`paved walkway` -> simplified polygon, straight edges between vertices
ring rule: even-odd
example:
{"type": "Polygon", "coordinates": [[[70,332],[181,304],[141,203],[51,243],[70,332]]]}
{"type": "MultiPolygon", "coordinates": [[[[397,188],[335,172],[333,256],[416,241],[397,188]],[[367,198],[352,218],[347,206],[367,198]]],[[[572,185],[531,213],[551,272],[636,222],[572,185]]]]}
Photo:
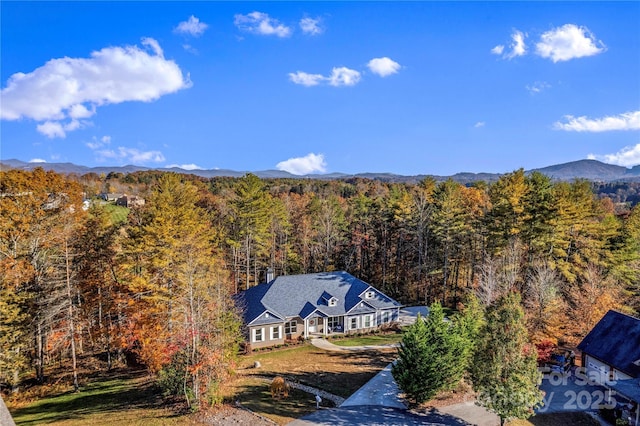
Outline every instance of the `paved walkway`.
{"type": "Polygon", "coordinates": [[[376,350],[392,348],[400,346],[398,344],[379,345],[375,346],[373,345],[365,346],[340,346],[336,345],[325,339],[321,338],[311,338],[311,344],[321,349],[330,351],[343,352],[355,352],[371,350],[376,350]]]}

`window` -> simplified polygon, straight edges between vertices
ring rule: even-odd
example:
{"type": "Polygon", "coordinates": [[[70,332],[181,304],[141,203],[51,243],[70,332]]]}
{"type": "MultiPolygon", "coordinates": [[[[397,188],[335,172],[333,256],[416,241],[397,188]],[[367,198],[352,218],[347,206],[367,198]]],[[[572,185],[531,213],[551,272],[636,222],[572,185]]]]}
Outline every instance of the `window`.
{"type": "Polygon", "coordinates": [[[264,339],[263,332],[263,328],[253,329],[254,334],[254,338],[253,341],[256,342],[262,342],[264,339]]]}
{"type": "Polygon", "coordinates": [[[375,292],[370,290],[365,293],[365,297],[366,299],[370,299],[374,297],[375,296],[375,292]]]}
{"type": "Polygon", "coordinates": [[[369,314],[363,316],[363,328],[370,328],[373,326],[373,322],[372,319],[373,315],[369,314]]]}
{"type": "Polygon", "coordinates": [[[335,298],[331,298],[329,301],[328,305],[331,306],[336,306],[337,304],[337,299],[335,298]]]}
{"type": "Polygon", "coordinates": [[[285,324],[285,334],[293,334],[297,332],[297,321],[293,320],[286,323],[285,324]]]}
{"type": "Polygon", "coordinates": [[[276,340],[280,339],[280,326],[275,326],[271,327],[271,340],[276,340]]]}
{"type": "Polygon", "coordinates": [[[388,311],[383,311],[381,317],[381,322],[384,323],[388,323],[390,320],[390,312],[388,311]]]}
{"type": "Polygon", "coordinates": [[[350,329],[357,329],[358,327],[358,317],[351,317],[350,320],[350,329]]]}
{"type": "Polygon", "coordinates": [[[335,330],[339,325],[340,327],[340,317],[329,317],[328,320],[328,326],[331,330],[335,330]]]}

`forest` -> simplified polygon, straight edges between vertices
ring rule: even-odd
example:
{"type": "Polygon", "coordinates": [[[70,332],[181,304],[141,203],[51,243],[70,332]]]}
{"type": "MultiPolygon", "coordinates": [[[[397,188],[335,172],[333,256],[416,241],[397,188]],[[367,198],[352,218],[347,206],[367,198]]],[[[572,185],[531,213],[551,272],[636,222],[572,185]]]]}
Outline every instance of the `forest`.
{"type": "Polygon", "coordinates": [[[45,382],[47,365],[70,359],[74,375],[82,354],[91,353],[103,357],[109,366],[116,362],[141,365],[157,376],[165,389],[184,392],[188,404],[216,403],[218,385],[233,371],[242,338],[240,316],[231,296],[264,281],[268,267],[277,275],[344,270],[369,283],[407,305],[438,303],[457,310],[470,292],[477,295],[485,306],[511,291],[520,293],[530,339],[536,343],[547,341],[562,345],[575,345],[610,308],[636,315],[640,309],[640,208],[595,193],[590,181],[556,182],[541,174],[517,170],[492,183],[478,182],[471,185],[425,179],[417,184],[384,182],[376,180],[261,179],[250,173],[241,178],[207,178],[156,171],[102,175],[63,175],[38,169],[31,172],[14,170],[0,172],[0,384],[17,389],[26,376],[45,382]],[[101,193],[120,193],[144,197],[146,204],[126,210],[98,200],[101,193]],[[83,199],[93,200],[87,210],[82,209],[83,199]]]}

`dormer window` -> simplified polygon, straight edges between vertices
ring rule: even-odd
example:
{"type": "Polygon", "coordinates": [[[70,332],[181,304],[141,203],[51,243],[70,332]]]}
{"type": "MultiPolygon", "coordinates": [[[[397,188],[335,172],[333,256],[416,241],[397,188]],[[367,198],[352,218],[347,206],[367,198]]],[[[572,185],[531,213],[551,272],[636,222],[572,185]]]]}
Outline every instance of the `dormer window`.
{"type": "Polygon", "coordinates": [[[337,306],[338,299],[327,292],[326,291],[322,294],[321,299],[322,300],[318,302],[324,304],[331,307],[337,306]]]}
{"type": "Polygon", "coordinates": [[[375,292],[370,290],[365,293],[365,297],[366,299],[370,299],[374,298],[375,294],[375,292]]]}

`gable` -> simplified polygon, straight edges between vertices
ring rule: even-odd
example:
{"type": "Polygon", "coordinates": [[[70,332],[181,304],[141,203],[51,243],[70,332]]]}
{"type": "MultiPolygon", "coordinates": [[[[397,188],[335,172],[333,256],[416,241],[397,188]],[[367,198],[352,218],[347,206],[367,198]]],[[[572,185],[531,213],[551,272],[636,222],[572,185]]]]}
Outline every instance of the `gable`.
{"type": "Polygon", "coordinates": [[[368,313],[377,311],[376,310],[376,308],[370,304],[364,301],[360,301],[347,312],[349,314],[368,313]]]}
{"type": "Polygon", "coordinates": [[[366,306],[362,306],[368,313],[373,310],[400,307],[399,303],[380,292],[368,284],[344,271],[296,275],[280,276],[269,282],[251,288],[237,295],[237,300],[245,304],[243,311],[246,324],[258,320],[259,316],[268,311],[283,319],[297,317],[306,318],[313,315],[328,316],[341,316],[354,309],[359,303],[364,301],[361,297],[368,289],[375,292],[375,296],[366,300],[366,306]]]}
{"type": "Polygon", "coordinates": [[[610,310],[604,316],[581,342],[578,346],[579,350],[596,358],[633,377],[640,377],[640,331],[640,319],[614,311],[610,310]]]}
{"type": "Polygon", "coordinates": [[[266,310],[256,318],[247,324],[251,326],[265,324],[282,323],[284,319],[270,310],[266,310]]]}

